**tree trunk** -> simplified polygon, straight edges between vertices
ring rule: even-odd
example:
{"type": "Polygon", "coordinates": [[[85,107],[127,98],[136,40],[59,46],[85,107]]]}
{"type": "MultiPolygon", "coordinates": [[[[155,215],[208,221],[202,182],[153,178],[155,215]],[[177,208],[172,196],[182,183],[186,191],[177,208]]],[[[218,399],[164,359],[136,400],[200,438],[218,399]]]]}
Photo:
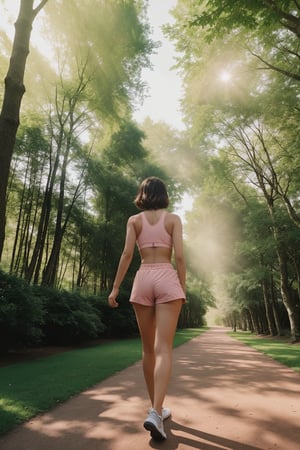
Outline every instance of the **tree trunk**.
{"type": "Polygon", "coordinates": [[[292,296],[290,291],[288,275],[287,262],[287,257],[285,252],[282,248],[278,247],[277,252],[279,262],[280,276],[280,283],[282,299],[287,311],[290,323],[291,331],[291,335],[292,339],[296,342],[300,341],[300,316],[299,305],[297,305],[292,296]]]}
{"type": "Polygon", "coordinates": [[[60,253],[62,241],[69,221],[70,216],[80,188],[80,180],[76,188],[71,202],[66,213],[66,216],[62,224],[62,220],[64,208],[65,193],[64,189],[66,176],[66,171],[69,153],[66,152],[63,165],[61,177],[60,188],[60,192],[57,209],[56,225],[55,230],[51,252],[47,263],[43,273],[42,284],[49,286],[54,286],[57,274],[60,253]]]}
{"type": "Polygon", "coordinates": [[[277,333],[276,326],[273,314],[272,302],[270,292],[270,287],[268,283],[267,279],[264,278],[261,282],[262,286],[263,295],[265,308],[266,312],[266,317],[268,325],[268,329],[271,336],[275,336],[277,333]]]}
{"type": "Polygon", "coordinates": [[[49,151],[49,157],[50,163],[46,186],[38,228],[35,244],[30,262],[27,270],[26,279],[30,282],[34,276],[33,282],[37,284],[39,280],[40,272],[48,229],[51,211],[53,191],[56,177],[59,165],[60,153],[61,145],[58,146],[58,150],[54,156],[53,144],[51,143],[49,151]],[[53,165],[52,163],[52,159],[54,159],[53,165]]]}
{"type": "Polygon", "coordinates": [[[33,250],[31,257],[31,260],[27,268],[26,275],[27,281],[31,282],[34,274],[34,283],[38,283],[39,275],[43,252],[45,244],[49,221],[51,208],[52,191],[47,184],[43,202],[39,222],[35,244],[33,250]]]}
{"type": "Polygon", "coordinates": [[[16,227],[15,236],[14,240],[12,253],[10,267],[10,273],[17,273],[18,271],[18,265],[16,262],[19,258],[16,256],[20,249],[20,242],[21,238],[20,237],[22,233],[22,228],[21,224],[23,219],[26,192],[26,185],[27,177],[29,169],[29,164],[27,164],[24,178],[24,182],[21,196],[17,222],[16,227]],[[16,248],[19,247],[18,249],[16,248]]]}
{"type": "Polygon", "coordinates": [[[276,325],[277,335],[280,336],[282,335],[282,329],[280,319],[278,313],[278,302],[274,285],[273,275],[271,273],[270,280],[270,284],[271,298],[274,320],[276,325]]]}
{"type": "Polygon", "coordinates": [[[5,237],[7,189],[10,166],[16,138],[16,134],[19,126],[19,116],[21,103],[25,90],[24,81],[24,77],[26,62],[29,52],[29,44],[33,20],[42,7],[46,4],[47,0],[43,0],[34,10],[33,7],[34,0],[21,0],[20,8],[18,18],[15,24],[15,33],[9,67],[5,80],[4,98],[0,115],[0,261],[2,255],[5,237]]]}

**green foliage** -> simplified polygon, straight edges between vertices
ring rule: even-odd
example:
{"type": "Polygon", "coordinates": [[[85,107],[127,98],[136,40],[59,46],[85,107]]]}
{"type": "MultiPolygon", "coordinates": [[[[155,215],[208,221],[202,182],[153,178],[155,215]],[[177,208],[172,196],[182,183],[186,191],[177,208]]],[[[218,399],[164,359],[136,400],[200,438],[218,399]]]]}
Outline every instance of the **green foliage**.
{"type": "Polygon", "coordinates": [[[130,291],[123,287],[120,291],[119,298],[118,296],[119,307],[115,309],[110,308],[107,301],[108,291],[96,297],[91,297],[90,300],[94,306],[100,313],[102,319],[106,326],[103,336],[109,338],[121,338],[132,336],[137,334],[138,330],[132,305],[129,303],[130,291]]]}
{"type": "Polygon", "coordinates": [[[149,55],[154,45],[149,36],[149,26],[146,20],[144,2],[126,1],[103,1],[89,0],[84,3],[78,0],[71,0],[67,2],[59,1],[54,4],[49,4],[45,10],[49,20],[48,36],[60,36],[60,53],[62,58],[67,64],[64,76],[69,76],[69,71],[74,72],[77,66],[85,66],[87,77],[90,83],[88,96],[91,108],[107,118],[118,117],[124,117],[128,114],[130,107],[143,92],[144,87],[140,80],[141,70],[149,65],[149,55]]]}
{"type": "Polygon", "coordinates": [[[69,345],[81,342],[85,340],[94,339],[100,336],[104,332],[105,327],[101,320],[100,315],[97,315],[93,306],[83,297],[75,293],[71,293],[66,291],[60,291],[44,287],[36,287],[32,288],[36,294],[43,298],[44,306],[46,313],[43,328],[44,340],[46,344],[50,344],[69,345]]]}
{"type": "MultiPolygon", "coordinates": [[[[96,296],[84,297],[76,293],[61,291],[42,286],[31,286],[22,280],[0,272],[0,328],[1,346],[0,351],[4,352],[13,349],[41,345],[72,345],[100,338],[124,338],[137,335],[138,329],[132,305],[128,301],[130,294],[130,283],[125,283],[119,294],[119,307],[115,309],[109,308],[107,300],[108,291],[96,296]]],[[[197,327],[203,324],[203,318],[208,304],[213,304],[209,301],[210,295],[204,284],[194,283],[193,288],[188,294],[189,303],[183,308],[179,322],[179,328],[197,327]]]]}
{"type": "Polygon", "coordinates": [[[61,291],[42,286],[31,286],[24,281],[13,276],[8,275],[1,271],[0,276],[0,335],[1,341],[0,352],[5,352],[9,350],[38,345],[72,345],[102,337],[126,337],[134,335],[138,332],[134,313],[128,301],[129,291],[125,289],[120,294],[120,307],[114,310],[109,307],[107,301],[107,291],[99,296],[85,297],[74,292],[61,291]]]}
{"type": "Polygon", "coordinates": [[[43,335],[42,328],[45,318],[45,311],[43,303],[39,297],[34,293],[26,282],[4,273],[0,270],[0,353],[14,348],[33,345],[40,343],[43,335]]]}
{"type": "Polygon", "coordinates": [[[180,315],[178,323],[178,328],[201,327],[205,325],[205,315],[209,307],[215,306],[215,300],[209,288],[209,285],[205,282],[202,276],[203,280],[199,280],[199,274],[197,274],[193,277],[189,276],[187,280],[187,302],[183,306],[180,315]]]}
{"type": "Polygon", "coordinates": [[[286,325],[287,310],[289,314],[291,331],[298,337],[300,328],[299,305],[299,175],[299,23],[299,6],[292,1],[274,2],[232,2],[228,0],[196,1],[179,0],[172,12],[175,19],[165,30],[175,43],[178,52],[177,66],[184,78],[184,95],[182,101],[186,122],[190,125],[187,134],[191,141],[195,160],[200,162],[192,172],[193,182],[199,186],[193,209],[187,216],[187,245],[193,266],[201,273],[205,268],[223,313],[235,326],[238,320],[246,328],[273,332],[276,323],[277,332],[286,325]],[[286,307],[285,316],[281,313],[283,303],[286,307]]]}
{"type": "MultiPolygon", "coordinates": [[[[190,24],[200,26],[206,28],[211,41],[216,34],[222,38],[230,30],[239,30],[243,27],[250,30],[260,31],[272,26],[278,26],[284,14],[291,14],[294,10],[294,2],[290,0],[280,1],[280,6],[272,5],[271,2],[262,2],[258,0],[252,0],[251,2],[239,1],[232,2],[228,0],[213,0],[208,2],[198,1],[198,5],[205,5],[205,9],[190,24]]],[[[281,22],[286,23],[286,18],[281,22]]]]}
{"type": "MultiPolygon", "coordinates": [[[[227,44],[238,39],[244,40],[244,47],[248,49],[266,69],[275,71],[290,79],[300,80],[299,69],[299,60],[298,45],[300,20],[299,15],[299,5],[295,6],[295,2],[291,0],[276,2],[263,2],[256,0],[250,2],[238,1],[233,3],[228,0],[219,1],[215,0],[207,2],[201,0],[192,4],[187,10],[185,21],[189,23],[187,28],[192,28],[194,33],[200,28],[203,41],[211,44],[215,41],[223,41],[227,44]]],[[[182,5],[187,3],[183,0],[182,5]]]]}

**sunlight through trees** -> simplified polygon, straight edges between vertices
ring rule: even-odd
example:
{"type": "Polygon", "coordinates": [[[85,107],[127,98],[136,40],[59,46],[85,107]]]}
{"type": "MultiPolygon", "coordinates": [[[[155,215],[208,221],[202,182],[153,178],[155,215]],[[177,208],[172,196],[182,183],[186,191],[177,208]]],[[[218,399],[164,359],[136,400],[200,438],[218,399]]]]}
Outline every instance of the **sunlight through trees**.
{"type": "MultiPolygon", "coordinates": [[[[135,107],[143,101],[147,91],[142,75],[158,45],[152,38],[146,1],[31,1],[19,0],[19,10],[13,12],[15,25],[6,23],[1,28],[0,73],[3,81],[0,96],[2,107],[0,119],[0,253],[2,270],[32,285],[87,295],[104,295],[110,287],[117,263],[128,216],[137,212],[132,202],[140,181],[151,174],[165,179],[171,198],[170,209],[177,209],[183,199],[189,198],[190,206],[184,217],[184,230],[188,269],[188,302],[182,313],[179,326],[198,326],[204,324],[206,309],[215,307],[218,323],[271,335],[290,334],[293,340],[300,340],[300,190],[299,105],[300,58],[299,49],[300,7],[295,1],[233,2],[205,1],[178,0],[172,11],[173,23],[164,25],[164,36],[175,45],[177,52],[176,69],[182,78],[183,86],[181,105],[185,128],[179,130],[164,122],[146,118],[141,124],[133,120],[135,107]],[[37,40],[37,30],[43,30],[43,40],[37,40]]],[[[137,254],[124,286],[124,299],[128,296],[134,271],[138,263],[137,254]]]]}

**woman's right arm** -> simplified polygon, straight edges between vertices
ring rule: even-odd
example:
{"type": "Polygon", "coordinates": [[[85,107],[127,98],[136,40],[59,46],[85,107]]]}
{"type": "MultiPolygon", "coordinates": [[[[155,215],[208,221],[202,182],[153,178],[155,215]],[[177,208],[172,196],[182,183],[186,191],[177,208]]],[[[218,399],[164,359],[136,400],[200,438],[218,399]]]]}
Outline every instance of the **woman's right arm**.
{"type": "Polygon", "coordinates": [[[172,233],[174,253],[176,268],[181,285],[184,291],[186,290],[186,270],[184,254],[183,245],[183,236],[182,223],[180,217],[173,213],[174,222],[173,227],[173,235],[172,233]]]}

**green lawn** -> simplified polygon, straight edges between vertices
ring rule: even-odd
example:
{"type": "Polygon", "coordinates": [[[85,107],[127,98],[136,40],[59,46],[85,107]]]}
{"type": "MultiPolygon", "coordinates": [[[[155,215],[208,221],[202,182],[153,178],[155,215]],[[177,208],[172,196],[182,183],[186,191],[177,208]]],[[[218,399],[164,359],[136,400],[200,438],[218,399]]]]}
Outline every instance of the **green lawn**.
{"type": "Polygon", "coordinates": [[[292,369],[296,371],[300,372],[300,344],[292,344],[284,340],[274,338],[266,337],[259,337],[248,332],[230,332],[229,335],[256,349],[261,352],[269,356],[292,369]]]}
{"type": "MultiPolygon", "coordinates": [[[[98,346],[69,351],[30,361],[10,365],[0,368],[0,434],[6,433],[17,425],[44,411],[101,381],[119,371],[133,364],[141,358],[141,345],[140,338],[134,339],[125,339],[102,344],[98,346]]],[[[179,330],[176,334],[174,341],[174,347],[178,346],[198,335],[206,329],[191,329],[179,330]]]]}

